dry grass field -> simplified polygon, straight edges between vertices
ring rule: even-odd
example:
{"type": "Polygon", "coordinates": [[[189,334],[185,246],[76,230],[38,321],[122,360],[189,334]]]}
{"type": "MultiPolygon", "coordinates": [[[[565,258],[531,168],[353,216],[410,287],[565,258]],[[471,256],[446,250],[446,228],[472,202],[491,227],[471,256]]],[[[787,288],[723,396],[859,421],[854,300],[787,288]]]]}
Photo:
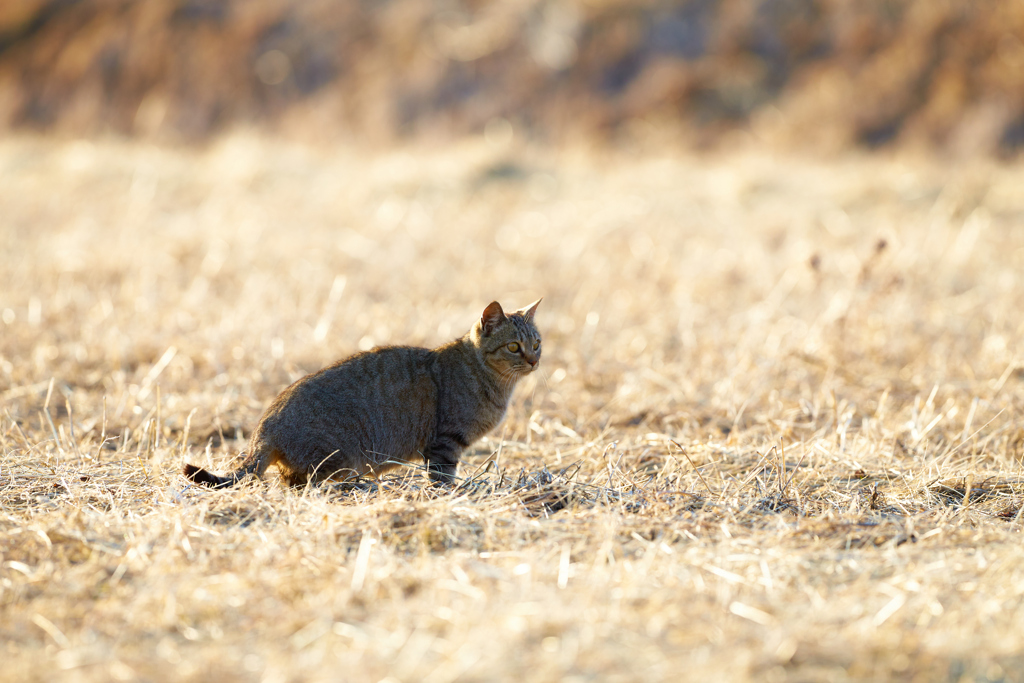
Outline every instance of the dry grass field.
{"type": "Polygon", "coordinates": [[[515,149],[497,128],[484,140],[438,149],[310,149],[235,133],[198,150],[10,136],[0,142],[0,678],[13,681],[630,681],[1021,680],[1024,657],[1024,506],[1024,320],[1024,166],[856,157],[820,161],[740,151],[695,158],[682,153],[515,149]],[[290,490],[275,478],[222,492],[195,488],[179,474],[184,461],[227,470],[270,399],[288,383],[346,354],[381,343],[439,344],[464,332],[492,298],[515,308],[544,295],[537,317],[547,349],[539,371],[520,386],[505,424],[466,454],[455,489],[435,489],[413,468],[382,480],[290,490]]]}

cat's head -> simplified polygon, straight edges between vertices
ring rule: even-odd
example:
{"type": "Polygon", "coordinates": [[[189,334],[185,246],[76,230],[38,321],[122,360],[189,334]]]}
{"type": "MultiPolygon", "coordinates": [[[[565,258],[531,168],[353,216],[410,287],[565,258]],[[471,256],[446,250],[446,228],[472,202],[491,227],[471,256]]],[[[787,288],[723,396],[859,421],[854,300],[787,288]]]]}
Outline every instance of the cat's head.
{"type": "Polygon", "coordinates": [[[480,352],[485,364],[503,377],[512,379],[532,372],[539,362],[542,350],[540,334],[533,321],[535,312],[541,299],[528,306],[506,315],[498,302],[493,302],[486,307],[480,319],[474,326],[470,334],[471,339],[480,352]]]}

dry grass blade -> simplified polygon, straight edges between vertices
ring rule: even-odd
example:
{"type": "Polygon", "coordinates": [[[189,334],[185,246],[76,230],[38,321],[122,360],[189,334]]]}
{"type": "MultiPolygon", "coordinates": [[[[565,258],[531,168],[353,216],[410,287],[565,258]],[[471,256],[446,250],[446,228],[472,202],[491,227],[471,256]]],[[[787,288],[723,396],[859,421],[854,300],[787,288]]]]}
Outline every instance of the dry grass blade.
{"type": "Polygon", "coordinates": [[[698,477],[706,490],[710,495],[712,491],[698,468],[696,467],[684,448],[676,441],[672,440],[672,442],[687,460],[694,472],[698,477]]]}
{"type": "Polygon", "coordinates": [[[1019,365],[1024,170],[1012,165],[932,165],[912,160],[836,159],[827,164],[738,153],[695,159],[526,149],[514,153],[468,142],[443,150],[310,150],[238,135],[191,152],[102,141],[0,140],[0,619],[5,678],[16,680],[336,680],[572,680],[773,680],[1010,680],[1021,667],[1024,499],[1024,374],[1019,365]],[[261,411],[282,387],[340,357],[380,343],[437,344],[460,334],[490,299],[528,301],[543,295],[544,369],[519,387],[501,432],[469,449],[454,487],[432,486],[420,468],[403,468],[380,478],[291,490],[275,478],[220,491],[192,486],[179,474],[184,460],[223,472],[235,461],[261,411]]]}

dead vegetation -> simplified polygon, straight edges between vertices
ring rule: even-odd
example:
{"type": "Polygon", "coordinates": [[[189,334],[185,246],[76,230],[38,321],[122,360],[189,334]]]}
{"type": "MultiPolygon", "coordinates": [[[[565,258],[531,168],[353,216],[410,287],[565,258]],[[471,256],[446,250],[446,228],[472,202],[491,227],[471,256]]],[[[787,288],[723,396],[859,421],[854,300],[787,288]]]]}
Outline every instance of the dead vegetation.
{"type": "Polygon", "coordinates": [[[535,0],[501,3],[406,0],[360,3],[331,0],[6,0],[0,7],[0,128],[43,130],[75,135],[114,134],[161,140],[206,140],[240,125],[253,125],[317,145],[326,140],[411,140],[515,130],[539,141],[607,140],[658,148],[669,142],[706,150],[750,138],[786,149],[837,150],[894,146],[1016,158],[1024,147],[1024,7],[1018,0],[706,0],[688,2],[535,0]]]}
{"type": "Polygon", "coordinates": [[[679,680],[870,680],[1012,680],[1020,668],[1024,586],[1021,362],[1024,182],[1020,169],[980,163],[964,167],[854,157],[828,164],[750,154],[696,159],[524,150],[467,142],[448,150],[317,151],[232,136],[200,153],[118,143],[5,139],[0,150],[0,621],[6,680],[679,680]],[[416,470],[377,481],[291,490],[272,480],[223,492],[191,488],[178,472],[185,459],[224,470],[270,398],[288,382],[344,354],[381,342],[438,343],[461,333],[492,297],[515,304],[543,295],[544,369],[520,389],[506,424],[467,455],[454,490],[433,489],[416,470]]]}

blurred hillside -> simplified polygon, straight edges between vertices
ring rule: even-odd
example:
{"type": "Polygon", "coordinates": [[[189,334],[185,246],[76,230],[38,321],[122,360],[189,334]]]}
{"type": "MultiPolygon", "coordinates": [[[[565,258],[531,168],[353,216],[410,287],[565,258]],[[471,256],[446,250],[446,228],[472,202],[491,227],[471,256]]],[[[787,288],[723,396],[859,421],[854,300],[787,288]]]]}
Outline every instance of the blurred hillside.
{"type": "Polygon", "coordinates": [[[0,6],[0,127],[51,130],[76,134],[113,133],[198,141],[235,124],[250,125],[305,139],[357,138],[382,141],[421,136],[451,136],[484,131],[507,136],[508,123],[535,140],[672,138],[700,146],[712,146],[734,131],[746,131],[761,142],[829,149],[894,145],[1009,156],[1024,147],[1024,1],[1008,0],[694,0],[678,2],[597,0],[508,0],[500,2],[277,0],[5,0],[0,6]]]}

